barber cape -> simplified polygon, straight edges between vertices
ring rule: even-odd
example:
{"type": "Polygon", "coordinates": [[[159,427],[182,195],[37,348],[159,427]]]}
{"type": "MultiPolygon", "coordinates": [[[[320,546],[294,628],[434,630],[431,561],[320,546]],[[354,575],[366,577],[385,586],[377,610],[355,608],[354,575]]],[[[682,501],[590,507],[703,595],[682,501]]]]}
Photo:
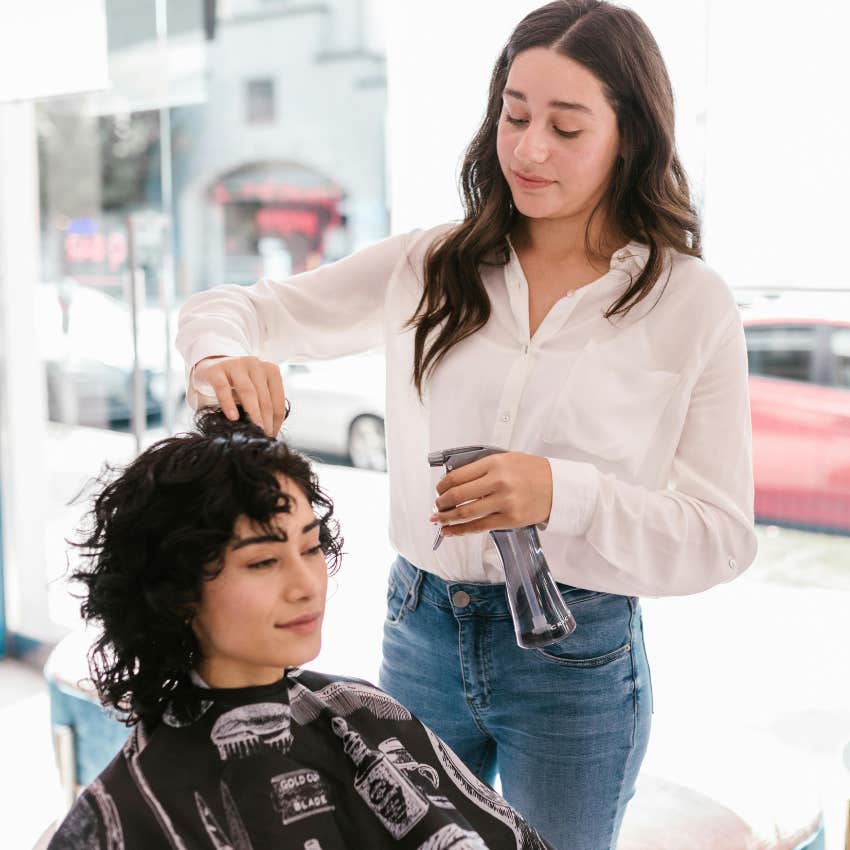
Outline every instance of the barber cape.
{"type": "Polygon", "coordinates": [[[320,850],[373,850],[387,847],[414,850],[551,850],[551,846],[490,787],[476,778],[447,745],[387,694],[364,681],[334,678],[293,668],[277,684],[237,689],[192,688],[181,710],[172,703],[150,735],[137,724],[121,751],[99,777],[84,790],[54,836],[47,850],[320,850]]]}

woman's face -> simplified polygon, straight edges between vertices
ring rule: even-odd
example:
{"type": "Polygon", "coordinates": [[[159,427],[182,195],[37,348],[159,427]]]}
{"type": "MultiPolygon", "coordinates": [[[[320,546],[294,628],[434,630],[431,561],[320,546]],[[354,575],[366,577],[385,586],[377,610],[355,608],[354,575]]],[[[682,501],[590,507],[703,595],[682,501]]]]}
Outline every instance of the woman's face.
{"type": "Polygon", "coordinates": [[[271,683],[281,678],[285,667],[296,666],[314,658],[319,654],[328,575],[325,557],[319,545],[319,523],[306,496],[291,480],[279,476],[281,490],[291,498],[291,512],[277,514],[273,521],[277,533],[272,537],[243,515],[234,525],[234,539],[224,553],[222,570],[214,579],[202,582],[200,602],[195,610],[192,625],[199,644],[201,657],[196,669],[203,679],[213,687],[240,687],[271,683]]]}
{"type": "Polygon", "coordinates": [[[608,187],[619,152],[620,144],[616,114],[607,101],[599,80],[582,65],[551,49],[533,48],[518,54],[512,63],[503,95],[503,107],[498,127],[497,148],[501,168],[519,212],[532,219],[586,218],[608,187]]]}

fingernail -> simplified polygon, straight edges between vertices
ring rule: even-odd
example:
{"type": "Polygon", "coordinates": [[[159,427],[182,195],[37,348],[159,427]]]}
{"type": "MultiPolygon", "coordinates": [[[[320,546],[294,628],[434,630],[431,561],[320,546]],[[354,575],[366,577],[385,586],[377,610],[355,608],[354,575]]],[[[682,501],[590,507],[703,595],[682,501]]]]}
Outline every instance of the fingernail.
{"type": "Polygon", "coordinates": [[[232,420],[236,420],[238,418],[238,414],[237,411],[231,409],[227,411],[226,415],[227,415],[228,419],[232,420]]]}

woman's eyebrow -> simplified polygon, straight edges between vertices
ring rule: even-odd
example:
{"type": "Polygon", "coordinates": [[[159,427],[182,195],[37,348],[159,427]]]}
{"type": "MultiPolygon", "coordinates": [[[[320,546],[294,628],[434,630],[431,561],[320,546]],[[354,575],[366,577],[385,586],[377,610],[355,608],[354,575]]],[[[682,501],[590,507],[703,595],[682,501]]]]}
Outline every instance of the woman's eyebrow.
{"type": "Polygon", "coordinates": [[[249,537],[239,539],[233,544],[232,549],[234,550],[246,547],[246,546],[271,542],[288,542],[288,537],[283,531],[279,534],[272,535],[272,534],[249,537]]]}
{"type": "MultiPolygon", "coordinates": [[[[237,542],[233,544],[232,549],[236,550],[246,546],[271,542],[288,542],[288,536],[282,531],[278,534],[271,534],[240,538],[237,542]]],[[[318,518],[302,528],[302,534],[307,534],[322,523],[318,518]]]]}
{"type": "MultiPolygon", "coordinates": [[[[593,113],[591,109],[581,103],[557,100],[551,100],[548,105],[552,108],[565,110],[578,111],[592,115],[593,113]]],[[[523,102],[527,102],[526,95],[516,90],[510,89],[505,89],[503,93],[504,95],[523,102]]]]}

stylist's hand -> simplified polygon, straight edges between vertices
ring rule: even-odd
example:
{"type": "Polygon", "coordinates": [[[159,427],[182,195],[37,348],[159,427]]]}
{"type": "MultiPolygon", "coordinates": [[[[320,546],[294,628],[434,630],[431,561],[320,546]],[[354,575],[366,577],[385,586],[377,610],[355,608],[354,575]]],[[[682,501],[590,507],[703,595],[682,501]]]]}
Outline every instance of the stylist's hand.
{"type": "Polygon", "coordinates": [[[443,535],[448,537],[497,529],[504,530],[547,522],[551,513],[553,485],[550,465],[546,458],[520,452],[509,452],[491,455],[454,470],[442,478],[437,486],[436,513],[431,516],[430,521],[443,526],[443,535]]]}
{"type": "Polygon", "coordinates": [[[273,362],[264,361],[252,356],[215,356],[203,359],[196,364],[192,376],[196,386],[202,382],[210,384],[215,392],[219,405],[227,417],[234,421],[238,418],[237,404],[241,404],[245,412],[254,423],[262,427],[271,438],[279,433],[286,415],[286,402],[283,383],[279,366],[273,362]]]}

